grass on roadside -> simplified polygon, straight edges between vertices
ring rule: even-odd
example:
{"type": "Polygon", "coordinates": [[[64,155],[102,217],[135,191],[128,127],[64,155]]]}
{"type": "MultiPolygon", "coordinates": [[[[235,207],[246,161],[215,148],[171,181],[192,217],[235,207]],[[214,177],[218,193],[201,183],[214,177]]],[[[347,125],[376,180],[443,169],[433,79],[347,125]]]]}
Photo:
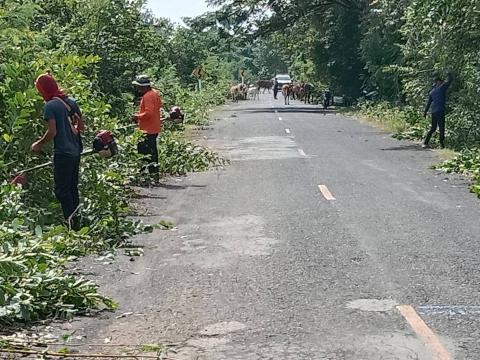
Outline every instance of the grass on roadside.
{"type": "Polygon", "coordinates": [[[352,108],[349,113],[354,116],[362,120],[375,125],[387,131],[394,133],[393,137],[400,140],[421,140],[428,126],[428,120],[421,116],[419,112],[412,107],[399,108],[387,102],[374,103],[372,102],[365,102],[354,108],[352,108]]]}

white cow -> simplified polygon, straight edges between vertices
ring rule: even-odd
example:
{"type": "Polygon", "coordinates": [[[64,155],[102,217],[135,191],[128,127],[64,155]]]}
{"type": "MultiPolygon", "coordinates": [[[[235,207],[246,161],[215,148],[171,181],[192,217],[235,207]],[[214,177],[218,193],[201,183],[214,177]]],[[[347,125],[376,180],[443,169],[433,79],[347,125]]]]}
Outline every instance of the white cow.
{"type": "Polygon", "coordinates": [[[247,93],[250,100],[254,100],[258,99],[259,101],[259,90],[256,86],[252,85],[253,86],[250,86],[247,93]]]}

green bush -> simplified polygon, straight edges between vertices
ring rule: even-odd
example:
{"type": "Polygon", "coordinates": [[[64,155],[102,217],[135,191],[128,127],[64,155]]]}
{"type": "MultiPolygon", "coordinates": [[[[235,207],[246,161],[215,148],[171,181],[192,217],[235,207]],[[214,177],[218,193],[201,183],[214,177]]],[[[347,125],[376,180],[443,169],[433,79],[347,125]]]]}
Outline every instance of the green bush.
{"type": "Polygon", "coordinates": [[[116,308],[114,302],[97,294],[97,286],[91,282],[65,274],[62,266],[68,261],[73,260],[75,256],[83,255],[95,249],[104,248],[104,244],[100,245],[104,240],[89,234],[89,228],[84,228],[78,232],[69,231],[64,226],[50,227],[43,227],[32,222],[28,209],[22,201],[25,190],[18,186],[5,184],[0,187],[0,199],[2,203],[0,211],[0,323],[9,324],[20,321],[25,322],[33,321],[47,317],[70,317],[75,314],[82,313],[101,304],[110,309],[116,308]]]}
{"type": "Polygon", "coordinates": [[[472,192],[476,194],[480,197],[480,149],[476,148],[477,149],[470,149],[464,150],[456,157],[452,160],[447,161],[435,167],[438,169],[444,171],[448,173],[456,173],[465,174],[472,177],[474,183],[471,187],[472,192]]]}
{"type": "Polygon", "coordinates": [[[394,137],[398,139],[421,140],[428,126],[428,120],[423,117],[420,112],[411,107],[407,106],[400,108],[388,102],[372,102],[366,101],[360,103],[356,109],[359,114],[367,119],[376,123],[390,131],[394,132],[393,138],[394,137]]]}

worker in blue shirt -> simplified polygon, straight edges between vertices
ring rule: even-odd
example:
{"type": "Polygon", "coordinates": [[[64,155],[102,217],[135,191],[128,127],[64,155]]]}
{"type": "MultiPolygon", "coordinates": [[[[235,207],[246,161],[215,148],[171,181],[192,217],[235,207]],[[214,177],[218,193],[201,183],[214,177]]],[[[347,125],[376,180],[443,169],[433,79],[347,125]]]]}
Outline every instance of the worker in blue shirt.
{"type": "Polygon", "coordinates": [[[431,127],[424,141],[423,146],[424,148],[428,147],[431,137],[439,127],[439,139],[441,148],[445,148],[445,121],[446,99],[446,93],[453,80],[453,75],[449,72],[445,82],[439,75],[435,75],[435,84],[429,93],[428,100],[424,113],[425,118],[427,115],[429,110],[431,109],[432,122],[431,127]]]}

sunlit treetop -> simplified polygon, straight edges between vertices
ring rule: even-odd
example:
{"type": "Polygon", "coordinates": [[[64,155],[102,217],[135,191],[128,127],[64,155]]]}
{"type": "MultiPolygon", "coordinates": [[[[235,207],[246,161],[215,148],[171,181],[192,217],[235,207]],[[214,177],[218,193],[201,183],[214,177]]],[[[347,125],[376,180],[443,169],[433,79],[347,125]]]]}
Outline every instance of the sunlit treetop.
{"type": "Polygon", "coordinates": [[[235,32],[259,35],[280,30],[285,27],[299,22],[303,19],[319,16],[328,9],[332,7],[342,7],[354,11],[362,11],[370,1],[366,0],[296,0],[298,1],[284,0],[206,0],[209,5],[220,8],[214,13],[216,21],[228,27],[235,32]]]}

